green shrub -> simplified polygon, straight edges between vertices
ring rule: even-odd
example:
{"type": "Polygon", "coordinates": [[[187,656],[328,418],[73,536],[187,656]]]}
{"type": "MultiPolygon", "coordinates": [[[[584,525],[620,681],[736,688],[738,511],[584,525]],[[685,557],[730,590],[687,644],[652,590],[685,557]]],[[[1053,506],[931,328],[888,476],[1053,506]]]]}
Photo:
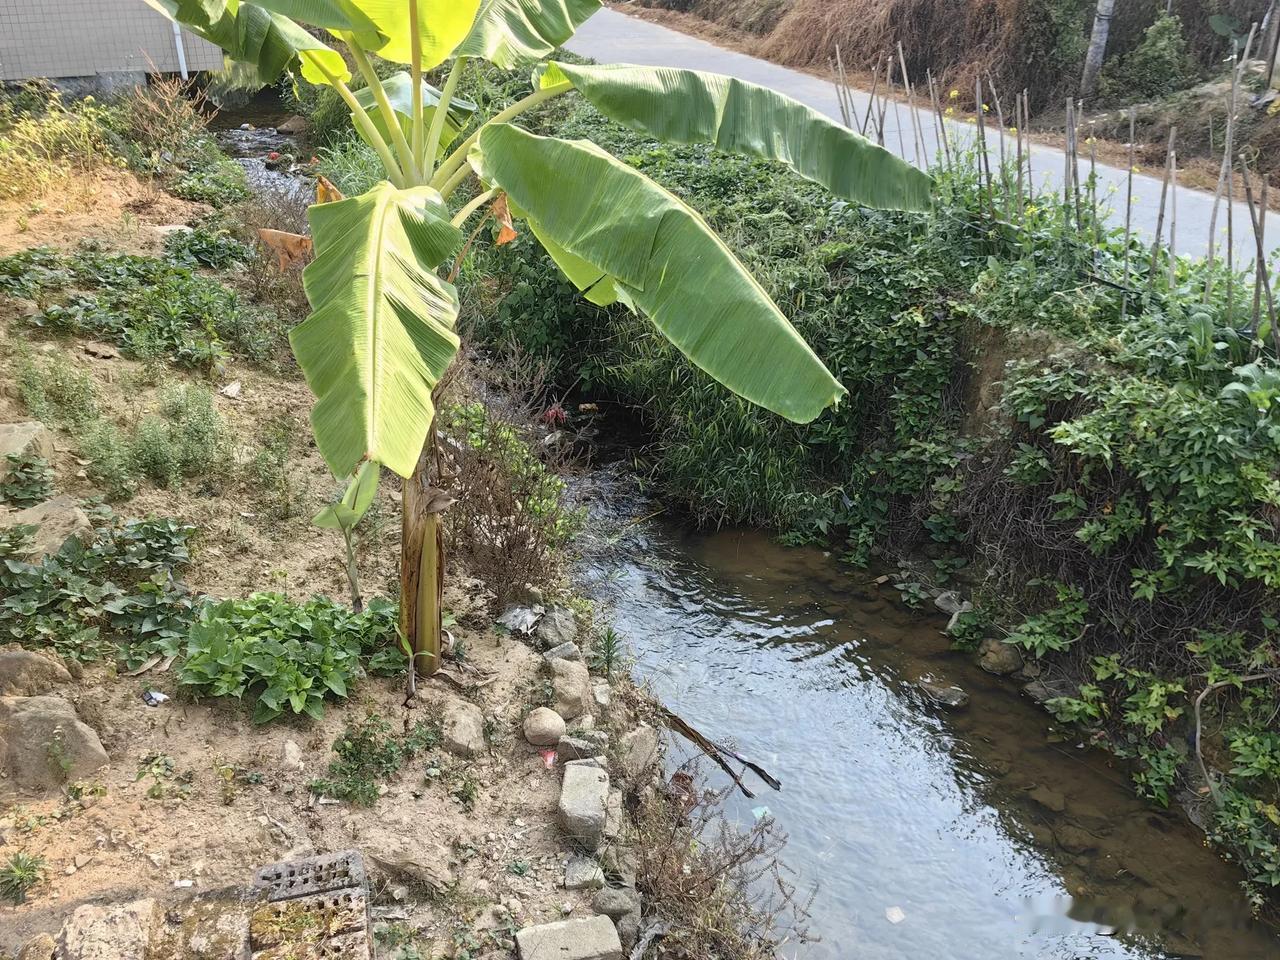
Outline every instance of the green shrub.
{"type": "MultiPolygon", "coordinates": [[[[381,163],[375,151],[364,141],[348,132],[345,136],[336,139],[319,151],[318,172],[330,180],[344,195],[353,196],[363,193],[385,177],[381,163]]],[[[344,117],[349,122],[349,113],[344,117]]]]}
{"type": "Polygon", "coordinates": [[[175,264],[186,267],[202,266],[217,269],[225,269],[250,260],[255,252],[247,245],[234,238],[227,229],[211,230],[200,226],[191,230],[175,231],[167,237],[165,243],[166,257],[175,264]]]}
{"type": "Polygon", "coordinates": [[[111,131],[111,111],[89,97],[79,100],[68,100],[53,86],[28,86],[28,96],[20,99],[0,97],[0,196],[12,198],[45,196],[57,189],[68,189],[75,177],[101,166],[123,165],[124,161],[117,152],[117,140],[111,131]]]}
{"type": "Polygon", "coordinates": [[[332,745],[336,758],[329,765],[327,778],[317,778],[310,783],[310,790],[315,794],[345,801],[360,806],[373,806],[379,797],[380,784],[398,772],[406,761],[422,752],[437,747],[441,740],[440,726],[419,720],[407,735],[396,737],[386,721],[371,714],[364,721],[349,725],[332,745]]]}
{"type": "Polygon", "coordinates": [[[45,357],[23,351],[17,355],[15,376],[21,400],[33,416],[50,425],[77,427],[92,421],[99,416],[100,411],[96,388],[90,375],[61,352],[45,357]]]}
{"type": "Polygon", "coordinates": [[[248,199],[250,195],[246,173],[243,166],[230,159],[221,156],[218,160],[196,167],[179,177],[172,185],[171,189],[174,194],[182,199],[209,204],[215,208],[220,209],[248,199]]]}
{"type": "Polygon", "coordinates": [[[6,457],[7,471],[0,483],[0,500],[19,508],[36,505],[50,498],[53,493],[53,470],[46,459],[25,454],[10,454],[6,457]]]}
{"type": "Polygon", "coordinates": [[[1145,32],[1139,46],[1123,56],[1107,62],[1101,73],[1099,81],[1099,98],[1107,102],[1124,103],[1166,96],[1190,85],[1196,78],[1197,72],[1191,58],[1180,18],[1175,14],[1161,12],[1145,32]]]}
{"type": "Polygon", "coordinates": [[[212,393],[199,385],[172,385],[161,391],[158,413],[143,418],[137,426],[131,445],[131,459],[136,471],[161,488],[173,486],[182,478],[199,479],[203,487],[216,489],[229,472],[231,459],[230,438],[224,423],[214,405],[212,393]]]}
{"type": "Polygon", "coordinates": [[[395,605],[375,601],[360,615],[320,597],[299,604],[275,593],[258,593],[242,600],[211,602],[205,606],[188,634],[180,682],[194,692],[210,696],[230,696],[252,702],[254,723],[264,723],[289,712],[321,718],[327,696],[345,698],[362,671],[361,658],[366,652],[380,652],[396,633],[395,605]]]}

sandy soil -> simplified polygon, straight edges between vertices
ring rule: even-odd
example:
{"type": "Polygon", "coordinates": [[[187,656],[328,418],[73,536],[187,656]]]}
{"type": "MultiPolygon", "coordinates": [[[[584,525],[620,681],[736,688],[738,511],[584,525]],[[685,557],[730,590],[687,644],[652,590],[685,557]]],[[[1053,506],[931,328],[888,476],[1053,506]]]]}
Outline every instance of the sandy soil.
{"type": "MultiPolygon", "coordinates": [[[[455,573],[445,602],[458,621],[453,633],[467,651],[466,665],[452,667],[466,687],[438,678],[424,685],[414,708],[406,711],[401,683],[369,677],[358,684],[350,701],[330,705],[322,722],[282,721],[258,728],[236,702],[193,702],[169,672],[124,678],[105,665],[92,665],[66,694],[101,736],[112,764],[86,786],[84,798],[4,796],[0,785],[0,850],[39,853],[48,862],[48,877],[21,907],[0,906],[0,953],[15,952],[35,932],[55,932],[74,906],[89,901],[126,901],[142,896],[172,897],[249,881],[255,867],[293,854],[391,846],[405,838],[454,881],[434,894],[379,873],[374,878],[386,914],[420,931],[422,954],[433,957],[467,936],[500,951],[511,926],[556,919],[566,910],[589,916],[589,894],[568,893],[561,886],[566,848],[554,821],[560,775],[519,734],[519,722],[531,703],[546,696],[541,657],[517,640],[494,631],[485,585],[455,573]],[[306,784],[326,772],[334,739],[347,724],[376,712],[398,730],[420,719],[438,719],[443,702],[460,695],[478,704],[494,730],[488,755],[464,762],[438,749],[412,759],[373,809],[318,802],[306,784]],[[280,760],[286,738],[302,746],[306,769],[287,771],[280,760]],[[145,772],[148,757],[172,757],[174,776],[157,778],[145,772]],[[451,794],[468,777],[479,789],[471,810],[451,794]],[[168,693],[173,699],[152,709],[140,697],[148,688],[168,693]]],[[[186,582],[197,591],[222,596],[277,589],[301,599],[316,593],[346,597],[340,538],[309,523],[313,511],[337,489],[310,440],[308,391],[293,371],[276,375],[233,361],[213,387],[239,379],[239,397],[214,396],[246,458],[263,423],[279,416],[294,421],[297,439],[289,471],[297,507],[285,520],[267,514],[251,481],[238,480],[215,497],[148,488],[114,508],[121,517],[162,515],[184,519],[200,528],[186,582]]],[[[34,214],[0,206],[0,253],[44,243],[67,248],[86,235],[138,252],[156,250],[163,225],[183,222],[203,209],[156,193],[129,175],[112,172],[94,184],[91,208],[46,209],[34,214]],[[10,225],[26,215],[27,230],[15,236],[10,225]]],[[[120,424],[136,420],[153,405],[158,388],[132,360],[91,356],[80,340],[46,341],[21,322],[19,303],[0,304],[0,348],[24,340],[39,352],[60,351],[92,375],[106,408],[120,424]]],[[[394,591],[399,547],[398,492],[390,481],[379,489],[379,510],[366,533],[360,566],[366,596],[394,591]]],[[[81,498],[97,493],[83,473],[72,435],[58,433],[55,488],[81,498]]],[[[0,423],[29,419],[8,376],[0,393],[0,423]]],[[[198,379],[180,371],[167,372],[174,379],[198,379]]]]}

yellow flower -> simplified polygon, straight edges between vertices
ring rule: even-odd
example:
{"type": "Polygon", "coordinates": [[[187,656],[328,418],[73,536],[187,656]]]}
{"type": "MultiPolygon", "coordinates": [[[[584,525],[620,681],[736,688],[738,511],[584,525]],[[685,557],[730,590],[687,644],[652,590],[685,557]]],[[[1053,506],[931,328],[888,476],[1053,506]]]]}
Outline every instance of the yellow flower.
{"type": "Polygon", "coordinates": [[[1141,172],[1140,166],[1134,165],[1131,169],[1133,173],[1137,174],[1141,172]]]}
{"type": "Polygon", "coordinates": [[[955,111],[954,112],[954,108],[949,106],[945,110],[945,116],[953,116],[955,111]]]}
{"type": "Polygon", "coordinates": [[[989,113],[990,109],[987,104],[983,103],[981,107],[983,113],[989,113]]]}
{"type": "Polygon", "coordinates": [[[1097,141],[1095,137],[1088,137],[1085,141],[1086,145],[1091,145],[1096,143],[1097,141]]]}
{"type": "Polygon", "coordinates": [[[952,89],[949,93],[949,98],[953,100],[958,98],[959,93],[957,89],[952,89]]]}
{"type": "Polygon", "coordinates": [[[1017,134],[1018,130],[1017,126],[1011,126],[1009,129],[1009,133],[1015,135],[1017,134]]]}

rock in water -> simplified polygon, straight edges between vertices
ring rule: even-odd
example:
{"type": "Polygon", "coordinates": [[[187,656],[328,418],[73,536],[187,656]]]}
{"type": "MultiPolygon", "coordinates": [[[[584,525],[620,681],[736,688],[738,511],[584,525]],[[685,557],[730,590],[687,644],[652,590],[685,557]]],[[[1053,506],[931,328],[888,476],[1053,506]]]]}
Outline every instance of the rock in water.
{"type": "Polygon", "coordinates": [[[560,659],[551,661],[551,668],[554,675],[553,682],[553,709],[566,720],[572,720],[590,712],[593,698],[590,676],[586,664],[560,659]]]}
{"type": "Polygon", "coordinates": [[[307,128],[307,121],[301,116],[295,115],[292,116],[275,128],[278,133],[288,135],[297,135],[306,132],[307,128]]]}
{"type": "Polygon", "coordinates": [[[4,771],[12,785],[25,789],[39,790],[55,788],[66,782],[86,778],[108,763],[109,759],[95,731],[79,720],[71,703],[56,696],[0,697],[0,770],[4,771]]]}
{"type": "Polygon", "coordinates": [[[144,899],[129,904],[104,906],[87,904],[77,907],[62,928],[58,942],[58,960],[142,960],[146,955],[153,931],[161,918],[160,905],[153,899],[144,899]]]}
{"type": "Polygon", "coordinates": [[[26,650],[15,643],[0,649],[0,696],[33,697],[47,693],[57,685],[71,683],[72,677],[61,661],[55,655],[26,650]]]}
{"type": "Polygon", "coordinates": [[[555,746],[565,734],[566,724],[563,718],[556,712],[546,707],[539,707],[530,712],[524,720],[523,729],[526,740],[533,746],[555,746]]]}
{"type": "Polygon", "coordinates": [[[604,838],[609,790],[609,778],[607,773],[587,761],[565,764],[558,810],[558,817],[561,828],[573,843],[590,853],[598,850],[604,838]]]}
{"type": "Polygon", "coordinates": [[[606,916],[596,916],[589,918],[564,920],[525,928],[515,933],[519,960],[623,960],[622,945],[613,923],[606,916]]]}
{"type": "Polygon", "coordinates": [[[473,704],[463,701],[452,701],[445,707],[443,721],[443,745],[449,752],[462,757],[475,757],[484,751],[486,743],[484,735],[484,718],[480,709],[473,704]]]}
{"type": "Polygon", "coordinates": [[[1017,649],[1011,645],[998,640],[990,638],[982,641],[979,647],[979,664],[983,670],[996,675],[1007,675],[1015,672],[1023,667],[1023,659],[1017,649]]]}
{"type": "Polygon", "coordinates": [[[966,707],[969,701],[969,696],[963,689],[953,684],[948,684],[925,678],[919,678],[916,682],[918,687],[935,702],[949,709],[960,709],[966,707]]]}
{"type": "Polygon", "coordinates": [[[972,606],[962,599],[958,592],[951,590],[940,593],[935,599],[935,606],[942,612],[950,616],[964,611],[966,607],[971,610],[972,606]]]}
{"type": "Polygon", "coordinates": [[[576,641],[578,633],[576,621],[572,610],[562,606],[552,606],[538,622],[534,632],[544,650],[563,644],[576,641]]]}

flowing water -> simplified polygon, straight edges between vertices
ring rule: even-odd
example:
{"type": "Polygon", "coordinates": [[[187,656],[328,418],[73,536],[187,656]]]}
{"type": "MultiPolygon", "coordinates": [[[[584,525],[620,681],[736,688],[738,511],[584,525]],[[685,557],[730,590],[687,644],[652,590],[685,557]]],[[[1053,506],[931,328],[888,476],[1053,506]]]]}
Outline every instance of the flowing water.
{"type": "MultiPolygon", "coordinates": [[[[962,960],[1204,957],[1208,960],[1255,960],[1280,956],[1276,932],[1248,919],[1236,868],[1219,860],[1179,812],[1162,812],[1137,799],[1123,767],[1053,731],[1050,718],[1008,682],[984,673],[969,658],[949,651],[942,618],[901,607],[895,593],[817,550],[781,547],[755,531],[697,534],[652,522],[628,525],[590,551],[584,571],[636,658],[637,672],[672,709],[714,739],[728,738],[784,784],[777,794],[755,780],[757,798],[730,800],[729,815],[746,824],[764,804],[790,839],[783,858],[805,888],[815,888],[809,928],[822,942],[788,945],[782,953],[807,960],[962,960]],[[972,696],[967,709],[948,713],[927,700],[914,681],[925,674],[958,684],[972,696]]],[[[607,482],[587,495],[603,516],[642,515],[644,505],[612,503],[607,482]]]]}
{"type": "MultiPolygon", "coordinates": [[[[780,547],[758,532],[692,533],[670,524],[617,522],[650,511],[604,470],[578,489],[607,535],[588,549],[583,570],[635,657],[637,672],[670,707],[715,740],[730,740],[784,783],[780,793],[759,785],[754,801],[734,795],[726,812],[745,824],[767,809],[790,838],[783,857],[811,899],[809,930],[821,941],[786,945],[782,954],[802,960],[1063,960],[1189,958],[1251,960],[1280,957],[1277,931],[1250,920],[1239,885],[1240,873],[1207,850],[1201,833],[1177,812],[1162,812],[1136,798],[1124,768],[1053,730],[1049,717],[1006,681],[991,676],[948,648],[941,617],[911,612],[863,572],[847,569],[819,550],[780,547]],[[967,709],[948,713],[924,697],[915,680],[925,676],[961,685],[972,697],[967,709]]],[[[246,168],[255,191],[293,194],[311,187],[291,172],[270,170],[264,156],[286,142],[270,128],[281,119],[255,105],[220,118],[219,140],[246,168]]],[[[673,765],[690,755],[675,744],[673,765]]]]}

